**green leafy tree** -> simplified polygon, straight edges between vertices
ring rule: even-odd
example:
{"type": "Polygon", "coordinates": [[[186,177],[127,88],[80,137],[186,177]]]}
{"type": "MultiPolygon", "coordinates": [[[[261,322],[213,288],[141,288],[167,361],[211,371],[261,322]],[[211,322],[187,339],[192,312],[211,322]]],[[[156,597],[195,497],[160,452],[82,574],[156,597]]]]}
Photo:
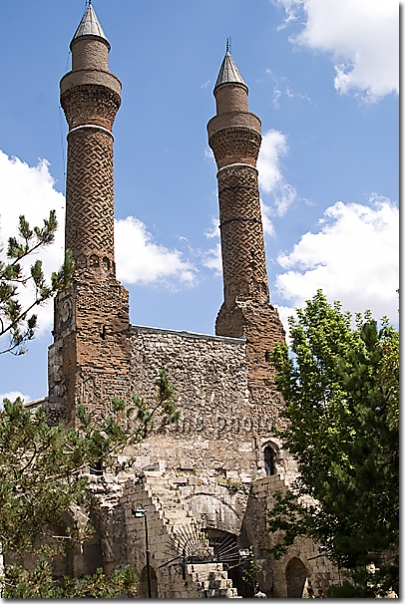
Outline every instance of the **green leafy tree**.
{"type": "Polygon", "coordinates": [[[259,590],[259,576],[263,571],[263,567],[258,562],[253,550],[253,546],[249,546],[249,557],[245,563],[245,567],[242,572],[242,580],[249,585],[251,589],[253,594],[257,593],[259,590]]]}
{"type": "Polygon", "coordinates": [[[59,291],[70,286],[73,272],[74,264],[70,250],[67,250],[64,264],[58,272],[53,272],[49,284],[43,272],[42,261],[38,258],[32,263],[28,271],[24,270],[23,264],[25,259],[32,257],[38,252],[54,242],[57,225],[56,213],[52,209],[48,219],[43,220],[44,224],[42,228],[36,226],[32,229],[22,214],[19,218],[18,236],[9,238],[5,258],[1,256],[4,249],[0,242],[0,336],[10,335],[8,343],[0,353],[12,352],[13,354],[20,355],[26,352],[25,343],[33,339],[37,323],[37,315],[32,311],[38,306],[42,305],[59,291]],[[27,306],[22,306],[19,287],[33,285],[32,299],[27,306]]]}
{"type": "Polygon", "coordinates": [[[340,302],[330,306],[320,289],[314,298],[289,321],[291,332],[291,355],[286,344],[277,344],[271,358],[277,371],[276,384],[286,402],[287,427],[280,432],[284,445],[296,458],[300,477],[288,495],[277,494],[275,506],[269,518],[270,532],[280,531],[282,537],[270,551],[278,558],[297,536],[308,536],[320,544],[323,552],[340,568],[344,569],[345,583],[330,590],[329,595],[337,597],[369,597],[384,596],[391,588],[398,591],[399,485],[399,436],[398,431],[399,333],[383,318],[380,328],[369,312],[357,316],[354,328],[350,314],[342,312],[340,302]]]}
{"type": "Polygon", "coordinates": [[[74,510],[78,508],[89,516],[101,506],[98,497],[90,490],[87,476],[89,467],[101,462],[106,470],[119,471],[115,457],[130,443],[139,442],[151,432],[163,430],[168,424],[177,421],[179,416],[173,402],[174,390],[163,369],[155,382],[157,389],[156,402],[151,409],[137,397],[133,397],[138,409],[136,416],[132,413],[131,431],[122,420],[127,413],[124,401],[114,400],[115,417],[107,417],[101,426],[95,426],[84,406],[79,404],[78,415],[81,425],[76,429],[62,425],[50,426],[47,421],[46,411],[42,406],[31,413],[18,398],[14,403],[4,398],[4,407],[0,411],[0,539],[1,553],[6,556],[6,563],[0,586],[3,597],[23,598],[96,597],[110,598],[135,588],[136,582],[130,567],[107,577],[100,569],[95,576],[53,579],[50,560],[65,555],[73,547],[91,536],[94,530],[90,523],[84,526],[75,521],[74,510]],[[29,554],[38,561],[32,570],[25,569],[18,559],[29,554]]]}

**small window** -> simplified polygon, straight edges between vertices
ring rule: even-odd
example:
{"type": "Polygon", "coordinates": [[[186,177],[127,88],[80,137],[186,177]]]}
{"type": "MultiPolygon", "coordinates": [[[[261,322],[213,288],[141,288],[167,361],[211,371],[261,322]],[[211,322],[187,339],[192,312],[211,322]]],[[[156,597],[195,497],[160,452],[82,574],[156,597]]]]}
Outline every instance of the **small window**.
{"type": "Polygon", "coordinates": [[[274,475],[276,474],[275,465],[275,452],[270,446],[266,446],[264,450],[264,459],[265,471],[267,476],[274,475]]]}

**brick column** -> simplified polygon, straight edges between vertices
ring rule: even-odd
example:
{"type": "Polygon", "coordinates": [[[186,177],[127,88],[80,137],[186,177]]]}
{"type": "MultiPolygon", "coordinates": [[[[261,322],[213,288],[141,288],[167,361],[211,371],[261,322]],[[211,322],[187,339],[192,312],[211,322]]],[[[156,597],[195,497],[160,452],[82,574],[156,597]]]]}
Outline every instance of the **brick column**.
{"type": "Polygon", "coordinates": [[[129,312],[128,291],[115,279],[114,232],[113,124],[121,102],[121,84],[117,77],[108,70],[109,43],[105,37],[93,9],[89,6],[71,43],[72,57],[72,70],[63,77],[60,84],[61,102],[69,125],[66,193],[66,213],[65,246],[72,251],[75,262],[74,282],[72,287],[58,295],[55,301],[54,343],[49,352],[49,407],[55,421],[62,420],[74,424],[78,402],[83,402],[98,420],[111,413],[111,397],[127,398],[129,390],[129,373],[131,353],[129,335],[129,312]]]}
{"type": "MultiPolygon", "coordinates": [[[[110,272],[115,274],[114,242],[114,191],[113,168],[113,141],[112,126],[121,102],[120,93],[121,85],[118,79],[107,71],[96,71],[90,67],[86,70],[71,71],[61,80],[61,102],[69,125],[66,194],[66,213],[65,246],[72,251],[77,270],[87,269],[105,276],[110,272]],[[90,78],[94,81],[88,84],[90,78]]],[[[72,47],[73,56],[80,51],[80,38],[72,47]]]]}
{"type": "Polygon", "coordinates": [[[275,342],[284,340],[284,331],[276,309],[270,302],[258,181],[257,160],[261,142],[261,123],[259,118],[248,110],[248,89],[236,67],[229,52],[226,53],[214,91],[218,114],[208,122],[209,144],[213,151],[218,168],[218,189],[224,292],[224,300],[216,320],[216,334],[229,337],[245,337],[247,345],[248,379],[252,414],[257,434],[269,433],[272,424],[277,418],[283,403],[274,386],[273,379],[274,372],[269,362],[269,355],[275,342]]]}

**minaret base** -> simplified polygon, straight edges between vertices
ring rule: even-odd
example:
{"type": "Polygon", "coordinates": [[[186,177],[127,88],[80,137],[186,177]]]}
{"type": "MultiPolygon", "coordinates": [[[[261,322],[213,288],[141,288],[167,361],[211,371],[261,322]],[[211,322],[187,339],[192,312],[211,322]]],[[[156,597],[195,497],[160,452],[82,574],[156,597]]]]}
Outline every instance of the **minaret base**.
{"type": "Polygon", "coordinates": [[[248,299],[246,300],[236,300],[231,304],[223,303],[216,320],[216,335],[228,337],[244,337],[246,341],[246,356],[248,373],[249,397],[253,422],[259,433],[268,431],[270,427],[261,425],[263,417],[272,417],[275,423],[280,427],[284,421],[280,418],[280,412],[284,405],[280,395],[276,389],[274,382],[275,371],[270,362],[270,355],[276,342],[285,342],[285,332],[279,317],[278,310],[270,304],[265,304],[248,299]],[[271,413],[263,412],[263,406],[271,405],[271,413]]]}
{"type": "Polygon", "coordinates": [[[94,420],[99,423],[111,414],[111,399],[115,397],[127,400],[130,390],[130,372],[131,352],[128,292],[113,276],[99,282],[88,273],[80,278],[76,277],[72,287],[58,295],[55,300],[55,312],[54,343],[49,349],[48,363],[49,389],[49,413],[52,424],[62,421],[75,426],[78,403],[83,403],[92,415],[94,420]]]}

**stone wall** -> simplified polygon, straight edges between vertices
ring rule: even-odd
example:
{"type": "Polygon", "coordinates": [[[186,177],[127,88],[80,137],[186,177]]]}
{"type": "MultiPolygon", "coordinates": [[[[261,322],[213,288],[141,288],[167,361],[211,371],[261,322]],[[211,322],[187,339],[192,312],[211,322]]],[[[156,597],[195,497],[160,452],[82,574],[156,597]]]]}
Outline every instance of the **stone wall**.
{"type": "Polygon", "coordinates": [[[245,346],[245,340],[151,328],[131,326],[132,353],[131,374],[133,391],[142,397],[151,400],[155,393],[154,379],[157,377],[159,369],[165,369],[170,382],[176,387],[176,404],[183,414],[178,427],[179,435],[201,436],[212,439],[224,439],[228,435],[250,435],[252,428],[250,424],[245,346]]]}
{"type": "Polygon", "coordinates": [[[176,527],[183,526],[192,526],[196,522],[180,505],[169,507],[169,500],[162,504],[161,497],[153,497],[145,476],[143,483],[128,480],[124,486],[118,503],[111,509],[109,526],[111,535],[111,557],[114,561],[114,567],[119,568],[127,564],[131,565],[139,579],[138,598],[148,597],[148,587],[146,561],[145,518],[135,518],[131,509],[141,507],[146,510],[150,558],[152,597],[165,598],[180,598],[231,597],[237,594],[221,564],[187,564],[183,569],[178,565],[181,560],[181,551],[175,541],[176,527]]]}
{"type": "MultiPolygon", "coordinates": [[[[242,528],[241,541],[244,545],[253,544],[254,552],[257,560],[263,567],[263,572],[260,578],[260,588],[270,597],[281,598],[302,597],[296,593],[301,590],[301,595],[305,585],[311,585],[316,592],[319,588],[325,591],[332,584],[339,584],[339,578],[338,569],[332,565],[326,557],[318,555],[318,547],[312,540],[305,538],[297,538],[286,554],[279,560],[275,560],[265,552],[277,542],[278,537],[273,534],[269,534],[266,529],[267,518],[274,506],[274,494],[278,491],[285,494],[287,487],[279,475],[265,477],[252,482],[250,494],[242,528]]],[[[290,471],[287,478],[292,479],[294,472],[290,471]]]]}
{"type": "Polygon", "coordinates": [[[181,469],[187,471],[209,469],[221,471],[225,474],[230,471],[253,476],[257,470],[257,435],[259,430],[270,433],[272,418],[264,412],[260,418],[256,417],[249,396],[246,356],[246,345],[244,340],[133,326],[131,334],[132,346],[131,383],[132,391],[151,403],[155,395],[154,381],[160,369],[165,369],[170,382],[176,387],[176,405],[181,412],[181,418],[177,426],[170,428],[165,435],[148,440],[140,447],[146,457],[145,463],[164,459],[170,468],[181,469]]]}

